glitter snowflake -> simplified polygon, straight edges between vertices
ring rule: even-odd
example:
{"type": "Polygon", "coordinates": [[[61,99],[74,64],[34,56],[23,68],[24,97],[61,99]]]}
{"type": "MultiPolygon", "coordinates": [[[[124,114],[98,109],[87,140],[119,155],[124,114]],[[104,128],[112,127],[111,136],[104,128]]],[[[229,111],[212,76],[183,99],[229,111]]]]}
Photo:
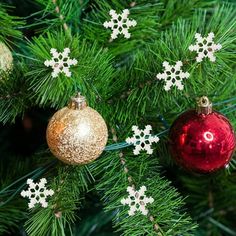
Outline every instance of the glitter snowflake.
{"type": "Polygon", "coordinates": [[[76,59],[70,59],[69,55],[70,51],[70,49],[69,48],[65,48],[63,52],[57,52],[57,49],[53,48],[49,51],[52,55],[52,59],[50,60],[46,60],[44,63],[44,65],[48,67],[51,66],[53,70],[52,74],[51,74],[53,78],[57,77],[59,73],[60,73],[64,72],[67,77],[69,77],[71,76],[71,72],[69,70],[70,66],[78,64],[76,59]]]}
{"type": "Polygon", "coordinates": [[[180,61],[177,61],[175,65],[173,66],[171,66],[168,62],[164,61],[163,64],[164,69],[165,67],[165,71],[162,73],[157,74],[156,78],[160,80],[163,79],[165,80],[165,84],[164,89],[167,91],[169,91],[171,87],[175,85],[179,90],[183,90],[184,87],[182,83],[182,80],[186,78],[186,79],[191,75],[187,72],[183,72],[181,68],[183,65],[184,64],[180,61]]]}
{"type": "Polygon", "coordinates": [[[119,34],[123,34],[125,38],[130,38],[131,34],[128,31],[131,26],[135,27],[137,23],[135,20],[131,20],[128,18],[129,12],[129,11],[130,10],[126,9],[124,10],[123,10],[122,14],[117,14],[115,10],[110,10],[109,14],[111,15],[112,19],[108,22],[109,21],[104,22],[103,26],[106,28],[111,28],[113,32],[112,31],[111,37],[112,39],[116,39],[119,34]]]}
{"type": "Polygon", "coordinates": [[[136,211],[140,211],[143,215],[147,215],[148,214],[148,210],[146,209],[146,205],[149,203],[153,203],[154,201],[155,200],[151,197],[146,197],[145,192],[147,190],[145,186],[142,186],[139,191],[135,191],[135,189],[134,188],[129,186],[128,188],[127,186],[127,191],[129,194],[130,195],[126,198],[124,198],[121,200],[121,204],[124,205],[129,205],[130,209],[128,212],[128,213],[130,216],[134,215],[136,211]]]}
{"type": "Polygon", "coordinates": [[[214,37],[214,33],[212,32],[210,33],[209,33],[207,37],[202,37],[201,34],[197,33],[195,35],[195,39],[196,37],[197,41],[195,45],[190,45],[189,48],[190,51],[196,51],[198,54],[197,58],[196,56],[196,61],[199,62],[200,62],[204,59],[203,58],[207,57],[211,60],[209,61],[215,62],[216,58],[214,55],[214,52],[219,50],[223,47],[219,44],[215,44],[213,41],[214,37]]]}
{"type": "Polygon", "coordinates": [[[45,185],[47,182],[48,181],[44,178],[42,178],[39,183],[34,183],[32,179],[28,179],[27,182],[27,183],[29,186],[26,192],[24,189],[21,193],[21,196],[25,198],[26,197],[28,197],[30,200],[29,204],[28,202],[28,207],[31,208],[32,208],[36,205],[34,204],[40,203],[42,207],[46,208],[48,205],[48,203],[46,201],[47,196],[52,196],[54,193],[54,191],[50,189],[51,190],[47,190],[45,186],[45,185]]]}
{"type": "Polygon", "coordinates": [[[138,155],[139,154],[141,150],[147,150],[145,151],[149,154],[152,154],[153,152],[153,148],[152,150],[151,146],[153,142],[158,142],[159,140],[160,139],[156,136],[153,136],[149,133],[152,131],[152,127],[149,125],[147,125],[144,130],[139,130],[138,126],[132,126],[132,131],[133,129],[134,133],[133,137],[130,138],[130,137],[126,139],[126,142],[130,144],[134,144],[135,146],[134,152],[133,150],[134,155],[138,155]]]}

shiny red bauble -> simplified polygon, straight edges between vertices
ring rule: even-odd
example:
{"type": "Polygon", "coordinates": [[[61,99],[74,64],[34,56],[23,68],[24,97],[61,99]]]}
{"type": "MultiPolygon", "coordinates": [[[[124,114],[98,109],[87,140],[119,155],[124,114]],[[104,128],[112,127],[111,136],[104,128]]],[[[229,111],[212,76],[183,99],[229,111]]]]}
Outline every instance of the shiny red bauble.
{"type": "Polygon", "coordinates": [[[199,114],[194,110],[189,110],[178,117],[175,121],[170,129],[169,140],[170,138],[170,148],[171,154],[178,164],[190,171],[201,173],[210,173],[225,167],[229,163],[235,147],[235,135],[231,124],[225,116],[213,110],[210,114],[199,114]]]}

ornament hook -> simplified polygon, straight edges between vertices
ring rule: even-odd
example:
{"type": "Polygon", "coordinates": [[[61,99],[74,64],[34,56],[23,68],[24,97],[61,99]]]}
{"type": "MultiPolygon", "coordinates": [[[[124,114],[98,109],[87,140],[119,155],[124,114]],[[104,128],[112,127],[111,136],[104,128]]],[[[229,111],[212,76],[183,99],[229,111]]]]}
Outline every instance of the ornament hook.
{"type": "Polygon", "coordinates": [[[81,110],[85,108],[86,107],[87,107],[86,97],[85,99],[84,95],[83,97],[79,91],[76,96],[71,98],[71,100],[68,106],[71,109],[77,110],[81,110]]]}
{"type": "Polygon", "coordinates": [[[212,113],[212,104],[208,98],[207,96],[203,96],[199,98],[197,102],[197,113],[199,114],[203,114],[207,115],[211,113],[212,113]]]}

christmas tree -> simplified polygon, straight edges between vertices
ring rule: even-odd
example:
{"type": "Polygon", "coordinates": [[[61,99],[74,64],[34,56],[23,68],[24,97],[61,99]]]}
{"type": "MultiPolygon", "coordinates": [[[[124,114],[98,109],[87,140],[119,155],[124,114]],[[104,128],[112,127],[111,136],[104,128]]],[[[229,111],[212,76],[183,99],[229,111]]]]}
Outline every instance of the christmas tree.
{"type": "Polygon", "coordinates": [[[67,235],[90,236],[120,235],[135,236],[142,235],[177,236],[183,235],[206,236],[236,235],[236,162],[234,158],[235,138],[233,129],[236,125],[236,73],[235,69],[236,53],[236,6],[234,1],[221,0],[168,0],[132,1],[116,0],[112,1],[66,0],[2,0],[0,4],[0,144],[0,235],[60,236],[67,235]]]}

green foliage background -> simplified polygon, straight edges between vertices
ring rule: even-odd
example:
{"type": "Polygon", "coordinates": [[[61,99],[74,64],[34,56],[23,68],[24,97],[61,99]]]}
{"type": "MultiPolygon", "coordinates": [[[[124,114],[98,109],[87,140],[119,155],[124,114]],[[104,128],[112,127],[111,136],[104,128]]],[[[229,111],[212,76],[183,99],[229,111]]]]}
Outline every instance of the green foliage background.
{"type": "Polygon", "coordinates": [[[11,1],[5,0],[0,2],[0,41],[4,42],[11,49],[14,59],[13,71],[0,73],[0,120],[1,124],[0,141],[0,235],[7,235],[57,236],[66,235],[90,236],[123,235],[131,236],[146,235],[174,236],[187,235],[205,236],[236,235],[236,160],[233,158],[228,169],[206,176],[193,175],[184,171],[173,162],[168,151],[168,128],[181,112],[193,107],[198,96],[206,95],[213,101],[215,109],[225,114],[235,128],[236,124],[236,77],[235,69],[236,53],[236,6],[234,1],[206,0],[155,0],[147,1],[63,0],[11,1]],[[99,159],[85,166],[67,166],[55,159],[48,149],[45,139],[45,131],[48,120],[56,110],[62,108],[78,90],[87,98],[89,105],[98,111],[104,118],[109,129],[109,140],[106,149],[99,159]],[[129,175],[137,188],[143,185],[147,186],[147,196],[152,196],[155,200],[153,204],[148,205],[149,213],[154,216],[154,222],[139,213],[132,217],[127,216],[128,207],[121,205],[120,200],[127,195],[126,189],[129,184],[129,175]],[[50,186],[56,193],[49,199],[49,207],[45,209],[37,207],[29,212],[26,199],[20,197],[20,191],[26,188],[27,177],[37,180],[42,176],[46,177],[50,186]],[[154,146],[154,153],[150,156],[145,153],[134,157],[132,149],[123,142],[131,133],[132,124],[143,128],[147,124],[152,124],[153,133],[160,135],[160,142],[154,146]],[[156,74],[163,70],[162,61],[167,61],[173,64],[179,60],[183,62],[183,70],[190,72],[190,78],[184,81],[184,90],[180,91],[175,88],[168,92],[163,89],[163,82],[155,80],[156,74]],[[103,28],[103,22],[110,19],[109,12],[110,8],[120,12],[124,9],[130,9],[130,18],[137,20],[137,26],[130,28],[131,38],[127,40],[120,35],[116,40],[110,41],[111,30],[103,28]],[[196,32],[206,35],[210,32],[215,32],[215,42],[222,44],[222,49],[216,53],[216,63],[205,60],[200,64],[195,61],[196,54],[187,48],[196,41],[194,37],[196,32]],[[51,58],[50,49],[55,48],[61,51],[66,47],[71,49],[70,57],[78,60],[77,66],[71,67],[72,77],[68,79],[63,73],[53,79],[51,75],[51,68],[44,67],[44,61],[51,58]],[[121,160],[121,154],[126,161],[125,166],[130,172],[125,173],[121,160]],[[159,226],[158,232],[152,228],[155,223],[159,226]],[[59,10],[55,10],[55,1],[59,10]]]}

